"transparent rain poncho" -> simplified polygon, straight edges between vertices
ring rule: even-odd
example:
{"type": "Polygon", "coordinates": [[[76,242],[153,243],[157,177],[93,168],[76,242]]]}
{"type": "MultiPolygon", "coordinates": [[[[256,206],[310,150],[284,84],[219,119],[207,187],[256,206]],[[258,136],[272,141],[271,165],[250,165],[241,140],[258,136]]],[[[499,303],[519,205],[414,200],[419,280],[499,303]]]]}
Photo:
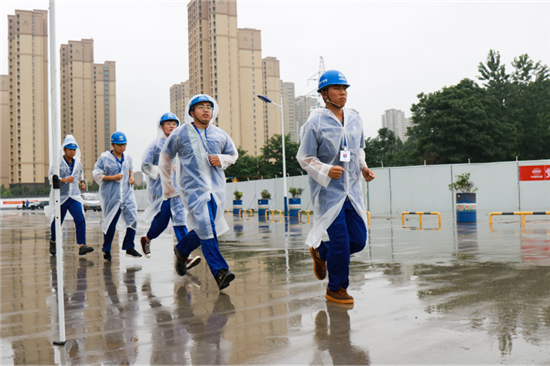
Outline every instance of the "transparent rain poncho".
{"type": "Polygon", "coordinates": [[[366,212],[362,198],[361,180],[362,176],[362,169],[367,166],[365,162],[363,126],[362,120],[356,113],[344,108],[344,126],[328,108],[314,110],[300,131],[301,143],[297,155],[297,159],[303,169],[308,172],[312,201],[314,205],[314,220],[313,227],[306,240],[307,245],[317,248],[321,244],[322,236],[335,219],[341,210],[348,196],[357,212],[367,224],[366,212]],[[328,175],[330,168],[337,165],[342,166],[345,170],[339,179],[331,179],[328,175]],[[350,154],[350,162],[340,162],[340,151],[344,150],[346,143],[350,154]]]}
{"type": "Polygon", "coordinates": [[[159,172],[161,176],[164,195],[165,199],[176,196],[177,192],[173,184],[173,159],[178,155],[178,163],[176,164],[177,180],[180,190],[180,195],[185,207],[188,211],[187,224],[190,231],[195,230],[200,239],[206,240],[214,237],[210,221],[207,202],[211,200],[211,194],[217,206],[215,221],[216,230],[218,237],[226,232],[229,228],[223,216],[225,208],[226,188],[224,169],[235,162],[238,157],[237,149],[228,134],[213,124],[219,111],[218,106],[213,98],[207,96],[214,106],[212,119],[206,130],[206,137],[201,138],[192,123],[194,119],[188,114],[189,104],[185,112],[185,123],[172,132],[168,138],[161,153],[159,164],[159,172]],[[207,148],[211,156],[218,156],[222,165],[221,167],[214,167],[209,164],[207,148]]]}
{"type": "Polygon", "coordinates": [[[100,200],[104,218],[102,225],[103,232],[106,233],[111,223],[119,209],[122,209],[121,216],[125,224],[119,227],[124,230],[129,227],[135,230],[137,229],[137,206],[132,186],[129,183],[129,172],[133,169],[132,158],[124,152],[122,167],[117,161],[115,157],[110,151],[102,152],[100,157],[95,164],[93,172],[93,177],[100,187],[99,192],[100,200]],[[103,181],[103,176],[110,176],[119,174],[123,172],[123,178],[118,181],[103,181]]]}
{"type": "MultiPolygon", "coordinates": [[[[142,214],[140,219],[146,223],[150,223],[161,209],[162,203],[164,199],[162,190],[162,186],[158,167],[160,154],[167,138],[160,123],[160,117],[157,123],[157,137],[148,147],[145,151],[142,160],[142,171],[146,176],[149,199],[150,204],[142,214]]],[[[170,207],[172,215],[172,222],[173,226],[182,226],[186,225],[187,212],[182,203],[181,198],[178,196],[170,200],[170,207]]],[[[177,187],[176,175],[174,173],[174,178],[173,183],[177,193],[179,193],[177,187]]]]}
{"type": "MultiPolygon", "coordinates": [[[[70,144],[74,144],[78,145],[73,135],[67,135],[62,144],[59,165],[60,173],[59,178],[63,179],[73,175],[74,181],[71,183],[61,183],[60,188],[60,206],[70,198],[80,202],[83,207],[83,201],[81,197],[81,193],[79,187],[80,181],[84,181],[84,174],[82,164],[80,160],[81,153],[79,148],[76,149],[76,153],[73,159],[74,165],[72,172],[68,164],[64,158],[64,147],[70,144]]],[[[49,205],[44,208],[44,213],[49,217],[51,222],[55,217],[55,203],[54,192],[53,188],[50,190],[49,205]]],[[[50,166],[48,175],[51,186],[52,184],[53,170],[53,166],[50,166]]]]}

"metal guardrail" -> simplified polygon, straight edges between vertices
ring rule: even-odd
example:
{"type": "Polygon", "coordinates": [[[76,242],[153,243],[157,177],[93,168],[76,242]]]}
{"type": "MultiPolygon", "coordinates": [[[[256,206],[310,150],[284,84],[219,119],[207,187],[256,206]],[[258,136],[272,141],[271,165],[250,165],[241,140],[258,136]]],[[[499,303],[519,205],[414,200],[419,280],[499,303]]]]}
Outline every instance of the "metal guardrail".
{"type": "Polygon", "coordinates": [[[310,215],[311,211],[309,210],[299,210],[298,213],[299,222],[302,223],[301,219],[301,215],[302,213],[306,213],[307,215],[307,224],[310,224],[310,215]]]}
{"type": "Polygon", "coordinates": [[[251,209],[246,210],[240,209],[239,212],[239,218],[242,217],[244,217],[244,219],[247,219],[247,212],[249,212],[249,216],[250,216],[249,220],[251,220],[253,216],[253,210],[251,209]],[[244,212],[243,216],[241,216],[241,213],[244,212]]]}
{"type": "Polygon", "coordinates": [[[282,222],[282,210],[266,210],[265,213],[265,218],[267,222],[268,220],[268,212],[271,212],[272,220],[272,222],[282,222]],[[274,216],[275,212],[278,212],[279,214],[279,221],[275,221],[274,216]]]}
{"type": "Polygon", "coordinates": [[[525,216],[528,215],[550,215],[550,211],[535,212],[529,211],[521,211],[519,212],[494,212],[490,213],[489,218],[489,223],[492,227],[493,223],[493,216],[496,215],[500,216],[500,215],[504,216],[505,215],[521,215],[522,217],[522,227],[525,227],[526,223],[525,220],[525,216]]]}
{"type": "Polygon", "coordinates": [[[371,223],[371,215],[369,211],[366,211],[367,216],[368,220],[368,226],[370,229],[371,223]]]}
{"type": "Polygon", "coordinates": [[[405,215],[419,215],[419,230],[424,230],[423,227],[422,215],[437,215],[438,217],[438,227],[437,231],[441,229],[441,214],[438,212],[403,212],[402,215],[402,222],[403,228],[407,228],[405,226],[405,215]]]}

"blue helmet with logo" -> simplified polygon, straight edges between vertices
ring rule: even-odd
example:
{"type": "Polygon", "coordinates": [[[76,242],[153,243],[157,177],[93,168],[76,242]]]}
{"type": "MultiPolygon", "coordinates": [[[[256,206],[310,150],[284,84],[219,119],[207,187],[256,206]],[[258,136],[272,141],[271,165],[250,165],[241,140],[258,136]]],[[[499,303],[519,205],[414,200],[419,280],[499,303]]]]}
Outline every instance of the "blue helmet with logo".
{"type": "Polygon", "coordinates": [[[319,80],[317,92],[321,92],[322,89],[331,85],[344,85],[348,88],[350,86],[344,74],[336,70],[328,70],[322,74],[319,80]]]}
{"type": "Polygon", "coordinates": [[[191,112],[194,111],[194,106],[199,103],[203,102],[207,102],[211,104],[212,108],[214,108],[214,104],[212,102],[209,98],[209,97],[203,94],[199,94],[195,96],[189,101],[189,115],[191,115],[191,112]]]}
{"type": "Polygon", "coordinates": [[[164,114],[163,114],[160,119],[159,123],[161,126],[163,122],[170,121],[176,121],[178,126],[180,125],[180,122],[178,118],[174,113],[169,112],[164,114]]]}
{"type": "Polygon", "coordinates": [[[75,150],[78,149],[78,145],[75,143],[70,143],[65,145],[64,144],[63,148],[75,150]]]}
{"type": "Polygon", "coordinates": [[[114,132],[112,135],[111,139],[111,143],[114,144],[127,144],[127,139],[124,133],[122,132],[114,132]]]}

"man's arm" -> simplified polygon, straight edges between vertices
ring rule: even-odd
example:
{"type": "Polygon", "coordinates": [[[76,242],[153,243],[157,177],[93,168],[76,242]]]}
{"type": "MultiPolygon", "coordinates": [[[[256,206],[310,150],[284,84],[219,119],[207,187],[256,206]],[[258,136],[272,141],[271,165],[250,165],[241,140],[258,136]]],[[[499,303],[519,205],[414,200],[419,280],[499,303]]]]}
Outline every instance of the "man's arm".
{"type": "Polygon", "coordinates": [[[226,138],[226,142],[221,154],[209,155],[209,160],[211,165],[216,167],[220,167],[224,170],[231,165],[234,164],[238,157],[238,151],[233,142],[231,138],[225,133],[226,138]]]}
{"type": "Polygon", "coordinates": [[[333,166],[328,164],[322,163],[316,156],[318,145],[316,134],[316,132],[313,127],[313,122],[306,122],[301,131],[302,139],[296,158],[300,165],[313,179],[326,188],[329,184],[332,178],[328,175],[333,166]]]}
{"type": "Polygon", "coordinates": [[[158,166],[153,164],[155,154],[157,147],[157,143],[152,143],[149,147],[145,152],[142,161],[142,166],[141,168],[143,173],[150,177],[151,179],[156,180],[159,178],[159,171],[158,166]]]}
{"type": "Polygon", "coordinates": [[[158,171],[160,176],[164,199],[166,200],[171,198],[177,196],[176,190],[173,184],[173,178],[174,170],[173,172],[174,160],[178,150],[178,144],[179,138],[175,134],[171,134],[168,138],[160,154],[159,159],[158,171]]]}

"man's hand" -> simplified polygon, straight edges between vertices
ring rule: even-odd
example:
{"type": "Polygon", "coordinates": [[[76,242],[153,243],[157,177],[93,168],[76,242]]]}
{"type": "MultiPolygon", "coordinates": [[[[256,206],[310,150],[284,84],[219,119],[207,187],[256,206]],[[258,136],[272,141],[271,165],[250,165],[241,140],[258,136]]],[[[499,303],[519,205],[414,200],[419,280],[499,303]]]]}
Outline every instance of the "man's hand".
{"type": "Polygon", "coordinates": [[[330,168],[328,175],[331,179],[339,179],[345,170],[343,167],[339,166],[334,166],[330,168]]]}
{"type": "Polygon", "coordinates": [[[375,179],[375,174],[373,171],[366,167],[364,167],[362,171],[362,174],[367,183],[375,179]]]}
{"type": "Polygon", "coordinates": [[[113,180],[118,181],[120,181],[123,177],[123,173],[120,173],[112,176],[113,178],[113,180]]]}
{"type": "Polygon", "coordinates": [[[81,188],[84,192],[86,189],[86,183],[83,181],[79,182],[81,183],[81,188]]]}
{"type": "Polygon", "coordinates": [[[221,162],[218,156],[209,155],[209,161],[212,166],[221,166],[221,162]]]}
{"type": "Polygon", "coordinates": [[[135,180],[132,174],[129,178],[129,184],[132,185],[135,183],[135,180]]]}
{"type": "Polygon", "coordinates": [[[61,178],[61,182],[68,183],[73,183],[74,181],[74,176],[69,176],[69,177],[62,179],[61,178]]]}

